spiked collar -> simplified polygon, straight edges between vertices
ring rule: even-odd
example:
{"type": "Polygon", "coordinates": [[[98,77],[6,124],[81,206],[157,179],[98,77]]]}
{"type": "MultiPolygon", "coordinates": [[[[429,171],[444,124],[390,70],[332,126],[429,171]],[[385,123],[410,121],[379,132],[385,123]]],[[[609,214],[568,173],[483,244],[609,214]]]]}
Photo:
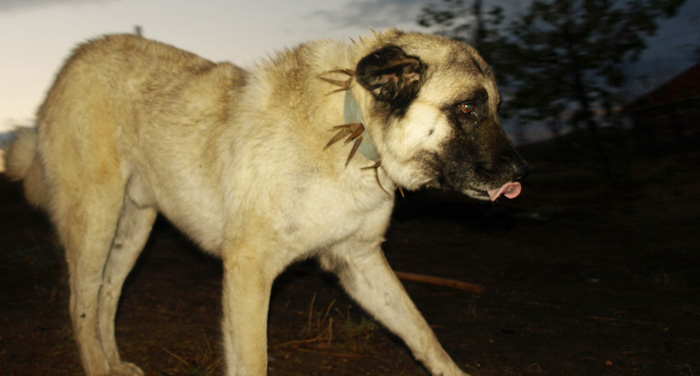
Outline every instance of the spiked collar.
{"type": "Polygon", "coordinates": [[[358,104],[351,94],[352,83],[354,78],[355,72],[349,69],[337,69],[322,73],[317,77],[323,81],[341,87],[326,94],[328,95],[345,91],[344,106],[344,119],[346,123],[332,127],[332,130],[337,132],[326,145],[325,149],[344,138],[346,143],[354,142],[345,164],[347,166],[358,150],[366,158],[375,162],[373,166],[366,167],[377,169],[381,163],[380,157],[375,147],[370,134],[366,130],[364,126],[361,111],[358,104]],[[341,74],[349,77],[345,80],[341,80],[325,77],[324,74],[341,74]]]}
{"type": "Polygon", "coordinates": [[[357,149],[364,157],[375,162],[379,161],[380,157],[374,145],[373,140],[369,132],[364,128],[362,115],[358,104],[351,94],[351,90],[347,90],[345,95],[344,106],[344,114],[345,122],[348,124],[358,123],[362,125],[363,130],[360,136],[360,143],[357,149]]]}
{"type": "MultiPolygon", "coordinates": [[[[383,187],[380,180],[378,171],[381,165],[381,159],[375,147],[370,134],[366,130],[364,126],[361,111],[358,104],[351,94],[352,83],[355,73],[352,69],[337,69],[323,73],[332,74],[342,74],[350,77],[345,80],[339,80],[326,77],[322,74],[318,76],[322,81],[341,87],[326,94],[330,94],[345,91],[344,106],[344,116],[345,124],[334,126],[331,130],[337,130],[337,132],[326,145],[326,149],[338,141],[344,138],[346,144],[352,141],[353,145],[345,163],[346,167],[357,151],[359,150],[364,157],[375,162],[374,165],[365,167],[362,169],[373,169],[378,185],[388,196],[393,197],[393,195],[383,187]]],[[[399,185],[396,186],[403,197],[403,191],[399,185]]]]}

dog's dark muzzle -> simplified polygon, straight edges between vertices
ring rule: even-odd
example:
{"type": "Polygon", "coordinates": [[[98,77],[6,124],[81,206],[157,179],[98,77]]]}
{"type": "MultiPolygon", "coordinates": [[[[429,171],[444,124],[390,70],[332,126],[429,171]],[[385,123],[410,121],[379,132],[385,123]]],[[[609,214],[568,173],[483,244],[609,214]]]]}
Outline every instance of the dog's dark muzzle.
{"type": "Polygon", "coordinates": [[[486,171],[479,173],[480,167],[477,165],[477,176],[481,175],[485,181],[493,180],[493,184],[485,191],[493,202],[500,196],[504,196],[511,199],[516,197],[521,193],[522,189],[521,182],[526,178],[529,173],[529,167],[527,163],[517,152],[511,143],[508,140],[506,148],[497,154],[496,161],[489,166],[486,171]]]}

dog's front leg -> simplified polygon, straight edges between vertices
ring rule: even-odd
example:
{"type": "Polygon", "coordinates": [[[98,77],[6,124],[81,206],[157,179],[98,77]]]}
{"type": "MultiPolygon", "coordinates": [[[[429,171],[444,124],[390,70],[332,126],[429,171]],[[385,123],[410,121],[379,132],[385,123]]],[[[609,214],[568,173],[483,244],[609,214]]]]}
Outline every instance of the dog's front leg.
{"type": "Polygon", "coordinates": [[[231,376],[255,376],[266,375],[267,369],[267,322],[270,294],[273,277],[269,276],[262,261],[263,257],[252,249],[243,247],[230,252],[223,257],[224,270],[223,289],[223,331],[225,351],[226,375],[231,376]]]}
{"type": "Polygon", "coordinates": [[[421,361],[433,375],[446,376],[468,376],[452,360],[439,343],[437,338],[406,292],[385,258],[379,246],[375,246],[372,250],[359,252],[355,249],[337,250],[333,255],[323,256],[321,262],[324,267],[333,271],[338,275],[342,284],[348,293],[370,313],[390,330],[401,338],[411,350],[417,360],[421,361]]]}

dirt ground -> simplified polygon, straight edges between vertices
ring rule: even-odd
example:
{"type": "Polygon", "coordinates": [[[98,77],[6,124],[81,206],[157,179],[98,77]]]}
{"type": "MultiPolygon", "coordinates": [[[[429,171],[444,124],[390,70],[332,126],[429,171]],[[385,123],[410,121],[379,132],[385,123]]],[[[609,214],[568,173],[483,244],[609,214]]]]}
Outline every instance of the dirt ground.
{"type": "MultiPolygon", "coordinates": [[[[453,358],[467,371],[480,376],[541,375],[665,375],[700,376],[700,173],[697,158],[684,164],[669,160],[644,177],[621,184],[600,184],[587,172],[544,163],[537,165],[520,198],[495,205],[471,202],[451,194],[424,192],[397,199],[397,210],[385,244],[386,255],[396,270],[456,279],[481,285],[485,291],[476,294],[440,286],[406,281],[406,288],[453,358]]],[[[223,368],[219,333],[221,264],[205,255],[164,221],[159,221],[148,245],[124,291],[117,326],[117,336],[123,358],[141,366],[148,375],[219,375],[223,368]]],[[[0,178],[0,375],[75,375],[81,372],[68,315],[68,289],[62,252],[44,215],[26,206],[17,186],[0,178]]],[[[332,276],[319,272],[313,260],[294,265],[275,282],[269,321],[269,375],[426,375],[425,370],[414,361],[403,344],[375,322],[345,296],[332,276]]]]}

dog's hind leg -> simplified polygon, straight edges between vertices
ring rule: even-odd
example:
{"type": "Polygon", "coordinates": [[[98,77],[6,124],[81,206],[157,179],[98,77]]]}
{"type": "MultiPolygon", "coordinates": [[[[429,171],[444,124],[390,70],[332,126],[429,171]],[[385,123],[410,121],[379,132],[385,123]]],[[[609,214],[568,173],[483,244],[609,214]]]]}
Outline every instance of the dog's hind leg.
{"type": "Polygon", "coordinates": [[[103,351],[107,358],[113,373],[122,375],[137,375],[142,373],[133,363],[121,362],[115,338],[115,318],[123,284],[138,258],[148,238],[157,214],[155,209],[147,207],[139,207],[126,195],[115,237],[112,243],[104,270],[102,286],[100,290],[98,312],[99,333],[103,351]]]}
{"type": "Polygon", "coordinates": [[[52,213],[65,250],[70,276],[70,312],[74,333],[85,372],[90,376],[99,375],[113,375],[109,361],[105,355],[98,329],[99,296],[103,281],[103,274],[119,220],[123,200],[124,188],[118,184],[94,184],[90,181],[78,180],[69,185],[65,179],[62,183],[54,187],[52,213]]]}
{"type": "Polygon", "coordinates": [[[83,366],[87,375],[132,376],[143,375],[142,371],[135,366],[119,363],[112,335],[102,336],[100,332],[101,327],[100,316],[110,318],[111,302],[110,298],[115,296],[115,285],[121,285],[122,278],[115,268],[120,261],[130,267],[136,255],[127,255],[128,252],[120,253],[114,249],[117,244],[129,244],[138,240],[123,240],[124,233],[117,228],[132,228],[136,225],[151,225],[152,213],[135,218],[130,207],[124,205],[126,181],[116,160],[98,152],[110,149],[104,146],[94,150],[91,159],[82,160],[70,152],[65,152],[61,157],[47,160],[47,169],[51,177],[52,194],[50,211],[65,250],[70,277],[70,309],[71,319],[83,366]],[[106,307],[100,307],[101,300],[107,302],[106,307]],[[105,276],[113,279],[105,284],[105,276]]]}
{"type": "Polygon", "coordinates": [[[346,291],[363,307],[391,331],[400,337],[411,350],[416,359],[422,362],[432,375],[447,376],[468,376],[452,360],[439,343],[437,338],[406,292],[385,258],[379,246],[375,245],[364,251],[351,246],[344,249],[335,249],[332,255],[325,255],[320,260],[323,267],[336,273],[346,291]]]}

